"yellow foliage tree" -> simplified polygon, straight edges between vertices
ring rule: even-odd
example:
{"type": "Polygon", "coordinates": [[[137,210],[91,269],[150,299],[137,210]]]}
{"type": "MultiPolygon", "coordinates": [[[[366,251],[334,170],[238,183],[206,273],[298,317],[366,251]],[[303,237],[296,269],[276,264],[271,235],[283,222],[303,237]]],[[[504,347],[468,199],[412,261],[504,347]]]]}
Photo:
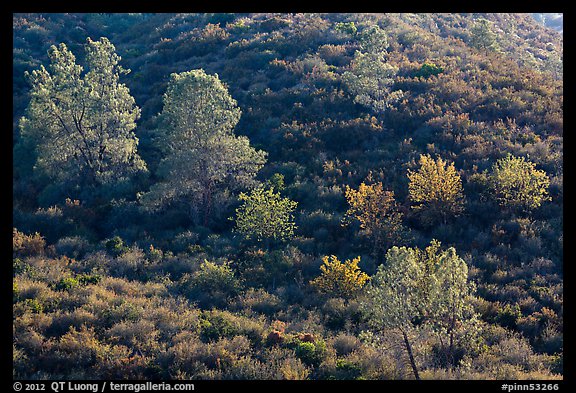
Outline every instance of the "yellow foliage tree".
{"type": "Polygon", "coordinates": [[[343,263],[334,255],[322,257],[323,264],[320,268],[322,272],[320,276],[311,281],[310,284],[317,288],[320,292],[345,298],[349,298],[359,291],[369,279],[368,275],[360,270],[358,264],[360,261],[360,256],[351,260],[347,260],[343,263]]]}
{"type": "Polygon", "coordinates": [[[551,199],[548,193],[548,188],[551,181],[545,171],[536,169],[536,165],[523,157],[516,157],[509,154],[505,157],[500,159],[493,165],[489,180],[489,185],[493,193],[493,196],[501,207],[513,211],[528,212],[541,206],[542,203],[551,199]]]}
{"type": "Polygon", "coordinates": [[[363,233],[371,239],[373,243],[373,251],[376,258],[391,245],[401,240],[404,229],[402,223],[402,213],[399,212],[396,205],[393,191],[388,191],[384,190],[381,182],[369,185],[361,183],[357,191],[346,185],[345,196],[349,205],[343,222],[347,224],[357,219],[363,232],[363,233]]]}
{"type": "Polygon", "coordinates": [[[455,217],[462,213],[464,209],[464,197],[461,179],[455,168],[453,163],[449,164],[439,157],[435,160],[428,154],[426,155],[421,155],[419,160],[420,168],[416,171],[408,170],[409,186],[409,197],[413,204],[412,208],[421,213],[421,219],[423,224],[428,225],[432,225],[439,222],[446,224],[449,217],[455,217]]]}

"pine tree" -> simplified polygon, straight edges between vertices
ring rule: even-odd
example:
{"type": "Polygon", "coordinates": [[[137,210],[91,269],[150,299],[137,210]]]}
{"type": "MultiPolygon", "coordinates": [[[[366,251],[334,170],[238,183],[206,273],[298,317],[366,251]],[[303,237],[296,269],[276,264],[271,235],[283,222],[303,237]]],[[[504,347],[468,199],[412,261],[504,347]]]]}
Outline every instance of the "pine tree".
{"type": "Polygon", "coordinates": [[[23,143],[34,142],[37,158],[34,168],[57,181],[70,182],[75,185],[93,187],[105,184],[114,184],[146,169],[146,165],[137,152],[138,138],[133,134],[140,111],[126,86],[119,82],[120,75],[128,73],[119,63],[121,59],[116,53],[114,46],[106,37],[94,42],[89,37],[85,46],[88,71],[83,75],[83,67],[77,64],[75,56],[63,43],[57,46],[51,46],[48,53],[51,63],[48,70],[44,67],[26,74],[32,86],[30,94],[31,98],[25,116],[19,121],[23,143]]]}
{"type": "Polygon", "coordinates": [[[494,51],[498,49],[495,33],[491,30],[490,22],[486,19],[480,17],[475,23],[470,30],[471,34],[470,42],[472,46],[478,49],[489,51],[494,51]]]}
{"type": "Polygon", "coordinates": [[[354,102],[364,106],[373,111],[376,115],[381,117],[391,105],[403,96],[403,92],[399,90],[392,92],[391,90],[398,68],[386,62],[386,49],[388,45],[386,33],[376,25],[371,25],[362,30],[358,35],[360,49],[355,52],[354,57],[350,65],[350,70],[343,73],[342,78],[343,84],[353,97],[354,102]]]}
{"type": "Polygon", "coordinates": [[[361,305],[371,327],[377,330],[390,329],[400,332],[415,378],[420,379],[418,369],[414,355],[410,336],[416,328],[416,322],[420,316],[419,311],[422,307],[426,307],[422,293],[418,289],[423,278],[424,271],[419,263],[415,250],[410,248],[393,246],[386,254],[386,263],[379,266],[376,274],[372,277],[367,287],[365,299],[361,305]]]}
{"type": "Polygon", "coordinates": [[[439,241],[433,241],[425,250],[395,246],[388,250],[385,263],[379,266],[377,272],[370,280],[361,303],[362,309],[372,327],[378,330],[385,328],[400,332],[415,378],[420,379],[410,337],[419,328],[430,328],[440,337],[441,346],[450,364],[454,365],[455,343],[457,337],[465,336],[475,320],[475,316],[471,303],[474,286],[468,279],[468,269],[465,261],[458,256],[454,247],[441,252],[439,241]]]}
{"type": "Polygon", "coordinates": [[[160,209],[172,203],[182,202],[188,205],[190,216],[203,225],[208,225],[210,218],[231,201],[230,192],[248,188],[257,184],[254,178],[266,161],[266,153],[252,148],[247,137],[234,135],[234,130],[239,120],[241,113],[235,100],[230,96],[226,87],[219,79],[217,75],[208,75],[202,70],[194,70],[172,75],[164,99],[164,107],[160,117],[160,128],[156,139],[163,146],[165,157],[161,160],[157,173],[162,180],[151,187],[149,192],[141,195],[140,200],[146,206],[152,209],[160,209]]]}
{"type": "Polygon", "coordinates": [[[350,71],[343,72],[342,80],[348,91],[352,94],[354,102],[364,106],[373,111],[376,115],[381,116],[385,113],[392,103],[396,102],[403,94],[400,90],[392,92],[391,88],[394,83],[394,78],[398,70],[396,67],[386,62],[384,53],[380,52],[370,52],[364,53],[360,51],[356,51],[350,67],[350,71]]]}
{"type": "MultiPolygon", "coordinates": [[[[428,319],[433,329],[437,333],[440,340],[440,347],[445,357],[445,363],[455,367],[456,337],[468,335],[470,338],[474,332],[476,319],[471,300],[475,287],[473,283],[468,280],[468,267],[465,261],[458,256],[454,248],[450,247],[446,251],[440,252],[436,251],[434,255],[431,274],[434,276],[434,280],[430,281],[435,288],[428,290],[430,301],[428,319]]],[[[466,343],[467,347],[472,344],[466,343]]]]}

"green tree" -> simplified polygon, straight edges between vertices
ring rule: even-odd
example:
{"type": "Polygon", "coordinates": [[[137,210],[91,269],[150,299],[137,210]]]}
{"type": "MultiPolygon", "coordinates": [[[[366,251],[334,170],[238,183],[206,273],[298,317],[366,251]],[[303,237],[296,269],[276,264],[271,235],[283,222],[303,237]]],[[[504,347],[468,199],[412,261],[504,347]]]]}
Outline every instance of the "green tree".
{"type": "Polygon", "coordinates": [[[429,328],[438,334],[441,347],[449,363],[454,363],[455,341],[457,337],[465,337],[470,340],[472,335],[468,328],[472,326],[475,318],[471,302],[474,285],[468,281],[468,270],[465,261],[458,256],[454,247],[441,252],[439,242],[433,241],[425,250],[394,246],[386,253],[386,263],[379,266],[377,272],[366,287],[365,296],[361,302],[362,308],[371,326],[379,330],[384,328],[397,330],[401,333],[403,341],[415,378],[419,379],[418,369],[410,341],[410,337],[417,328],[429,328]]]}
{"type": "Polygon", "coordinates": [[[252,148],[247,137],[234,135],[234,130],[239,120],[241,113],[235,100],[230,96],[226,87],[219,79],[218,75],[210,76],[200,69],[172,75],[164,99],[164,107],[160,117],[161,126],[158,132],[157,141],[163,145],[165,156],[161,161],[157,173],[162,180],[151,187],[148,193],[141,195],[141,202],[146,206],[153,209],[160,209],[171,203],[186,203],[191,217],[206,226],[212,214],[216,213],[232,200],[229,193],[256,185],[255,176],[266,162],[266,153],[252,148]]]}
{"type": "Polygon", "coordinates": [[[349,206],[344,219],[345,224],[357,220],[363,233],[371,239],[373,254],[378,258],[389,246],[402,240],[405,232],[405,229],[402,223],[402,215],[397,208],[393,192],[384,190],[381,182],[369,185],[361,183],[357,191],[346,185],[345,196],[349,206]]]}
{"type": "Polygon", "coordinates": [[[357,28],[354,22],[352,21],[350,22],[340,22],[336,23],[335,28],[335,30],[351,36],[353,37],[355,36],[357,32],[357,28]]]}
{"type": "Polygon", "coordinates": [[[224,307],[228,302],[229,298],[237,295],[241,288],[241,284],[231,267],[231,263],[228,261],[218,264],[212,261],[204,260],[199,269],[191,275],[185,275],[180,281],[182,292],[198,303],[203,307],[211,306],[220,307],[224,307]]]}
{"type": "Polygon", "coordinates": [[[471,302],[473,293],[476,286],[468,280],[468,268],[466,262],[457,255],[456,251],[452,246],[441,253],[439,249],[440,242],[433,243],[427,249],[424,257],[431,269],[429,274],[435,278],[426,280],[429,285],[427,290],[429,307],[428,320],[439,337],[441,351],[447,364],[455,366],[456,341],[459,336],[468,340],[464,345],[469,347],[474,340],[470,340],[475,332],[477,320],[471,302]]]}
{"type": "Polygon", "coordinates": [[[548,188],[550,181],[545,171],[536,169],[535,164],[529,161],[524,157],[517,157],[509,154],[505,157],[500,159],[492,166],[492,170],[488,180],[489,186],[493,193],[493,196],[500,206],[507,209],[518,212],[527,212],[540,207],[543,202],[551,199],[548,195],[548,188]]]}
{"type": "Polygon", "coordinates": [[[381,29],[378,25],[370,25],[365,27],[358,36],[362,52],[367,53],[381,53],[386,52],[388,45],[388,40],[385,31],[381,29]]]}
{"type": "Polygon", "coordinates": [[[126,86],[119,82],[120,75],[129,73],[119,63],[121,59],[116,53],[114,46],[106,37],[94,42],[88,37],[86,45],[86,63],[89,70],[83,75],[83,67],[77,64],[75,56],[63,43],[58,46],[51,46],[48,53],[51,62],[48,70],[43,66],[26,75],[32,86],[29,105],[19,124],[24,143],[34,142],[37,159],[34,168],[55,180],[86,186],[94,186],[117,183],[128,178],[135,173],[146,170],[146,165],[137,153],[138,139],[133,132],[141,112],[126,86]]]}
{"type": "Polygon", "coordinates": [[[249,194],[241,193],[239,199],[244,202],[240,207],[236,209],[236,226],[235,230],[248,239],[252,239],[269,244],[270,241],[284,241],[293,237],[296,226],[293,213],[298,203],[280,195],[271,188],[265,188],[261,186],[252,190],[249,194]]]}
{"type": "Polygon", "coordinates": [[[403,91],[399,90],[392,92],[391,87],[394,83],[394,78],[398,70],[396,67],[386,62],[385,57],[383,52],[370,52],[364,53],[360,51],[356,51],[350,66],[350,71],[343,72],[342,80],[346,88],[353,96],[354,102],[364,106],[374,111],[377,115],[381,115],[395,102],[403,95],[403,91]]]}
{"type": "Polygon", "coordinates": [[[368,275],[360,270],[358,264],[360,261],[360,256],[351,260],[346,260],[343,264],[335,255],[322,257],[323,265],[320,267],[322,274],[311,281],[310,284],[317,288],[320,292],[329,294],[333,296],[339,296],[345,298],[349,298],[359,292],[369,279],[368,275]]]}
{"type": "Polygon", "coordinates": [[[432,225],[438,222],[447,223],[448,218],[457,216],[463,212],[464,208],[464,197],[461,179],[452,162],[450,165],[439,157],[435,160],[428,154],[426,155],[421,155],[419,160],[420,168],[416,171],[408,170],[409,185],[409,198],[413,204],[412,208],[420,213],[423,224],[428,225],[432,225]]]}
{"type": "Polygon", "coordinates": [[[378,331],[385,329],[397,330],[401,335],[415,378],[420,379],[413,351],[410,337],[416,327],[421,308],[426,306],[423,302],[425,298],[419,289],[424,276],[424,270],[419,262],[415,250],[410,248],[393,246],[386,254],[386,263],[379,266],[376,274],[372,276],[365,293],[366,297],[361,303],[362,310],[367,317],[370,326],[378,331]]]}
{"type": "Polygon", "coordinates": [[[470,43],[474,48],[489,51],[494,51],[498,49],[495,33],[491,29],[490,23],[487,19],[479,18],[470,29],[471,34],[470,43]]]}

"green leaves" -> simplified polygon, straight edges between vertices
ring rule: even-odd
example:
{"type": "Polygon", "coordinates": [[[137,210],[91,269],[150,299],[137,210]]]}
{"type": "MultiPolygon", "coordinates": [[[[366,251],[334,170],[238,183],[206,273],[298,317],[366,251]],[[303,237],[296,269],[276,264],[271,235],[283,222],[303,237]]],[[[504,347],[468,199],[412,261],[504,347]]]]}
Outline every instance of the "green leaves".
{"type": "Polygon", "coordinates": [[[240,119],[241,111],[236,102],[229,94],[225,85],[219,80],[218,75],[207,75],[203,70],[199,69],[177,74],[171,74],[170,81],[164,97],[164,107],[161,115],[165,128],[159,132],[165,133],[168,151],[181,150],[196,147],[204,143],[216,135],[223,136],[233,136],[235,127],[240,119]]]}
{"type": "Polygon", "coordinates": [[[349,70],[342,74],[342,80],[348,91],[352,94],[354,102],[362,105],[370,109],[379,115],[383,114],[392,104],[401,98],[403,93],[400,89],[391,93],[391,87],[394,83],[394,78],[398,72],[398,68],[386,62],[386,50],[388,43],[386,33],[376,25],[370,25],[362,30],[358,35],[361,51],[356,51],[349,70]]]}
{"type": "Polygon", "coordinates": [[[248,239],[254,239],[260,242],[265,241],[284,241],[293,237],[296,226],[294,220],[293,212],[298,203],[282,196],[271,188],[258,187],[252,190],[250,194],[241,193],[239,199],[244,202],[236,211],[236,231],[240,233],[248,239]]]}
{"type": "Polygon", "coordinates": [[[362,304],[371,324],[378,329],[383,327],[407,329],[412,326],[412,320],[418,317],[418,310],[422,298],[418,288],[423,275],[423,269],[418,263],[418,259],[415,250],[405,247],[398,247],[394,246],[386,253],[386,263],[379,266],[377,273],[371,279],[366,291],[366,301],[362,304]]]}
{"type": "Polygon", "coordinates": [[[162,127],[157,131],[160,144],[164,146],[165,156],[159,164],[158,174],[163,179],[141,197],[141,202],[146,206],[154,209],[161,208],[176,201],[183,201],[189,204],[192,218],[200,221],[203,225],[207,225],[211,215],[230,201],[228,193],[257,184],[254,178],[266,161],[266,152],[258,151],[251,147],[248,138],[234,136],[234,129],[239,120],[241,113],[235,101],[229,94],[226,87],[217,76],[209,76],[202,70],[194,70],[172,75],[164,99],[164,108],[160,116],[162,127]]]}
{"type": "Polygon", "coordinates": [[[496,40],[496,35],[491,29],[490,23],[487,19],[479,18],[474,25],[470,28],[471,35],[470,42],[473,47],[480,49],[494,51],[498,49],[498,46],[496,40]]]}
{"type": "Polygon", "coordinates": [[[370,323],[378,329],[383,327],[400,329],[402,331],[407,331],[425,323],[438,333],[453,336],[464,321],[473,317],[473,310],[471,304],[471,295],[475,286],[468,281],[468,269],[465,261],[458,256],[454,247],[440,252],[438,242],[434,241],[424,250],[393,246],[386,254],[386,263],[379,266],[377,273],[372,277],[367,287],[365,299],[361,304],[370,323]]]}
{"type": "Polygon", "coordinates": [[[383,52],[372,52],[364,53],[356,50],[350,71],[343,72],[342,79],[347,89],[354,96],[354,102],[367,107],[378,114],[384,113],[388,107],[402,96],[402,91],[391,92],[391,87],[394,82],[394,78],[398,70],[396,66],[386,63],[383,52]]]}
{"type": "Polygon", "coordinates": [[[74,54],[63,44],[51,47],[48,54],[51,62],[48,72],[43,66],[27,75],[32,87],[26,115],[20,122],[21,133],[24,138],[35,142],[37,155],[35,169],[45,173],[54,179],[95,186],[116,183],[137,172],[146,171],[146,165],[137,153],[138,140],[133,131],[141,112],[124,84],[119,83],[119,74],[128,72],[119,65],[120,58],[115,52],[115,47],[105,37],[95,42],[88,37],[86,47],[88,72],[82,76],[83,68],[77,64],[74,54]]]}
{"type": "Polygon", "coordinates": [[[523,157],[518,157],[508,154],[507,156],[498,160],[492,167],[492,172],[489,177],[489,185],[492,191],[495,199],[501,207],[517,211],[525,212],[533,210],[541,206],[542,203],[551,199],[548,195],[548,188],[550,181],[545,171],[536,169],[535,164],[527,160],[523,157]]]}

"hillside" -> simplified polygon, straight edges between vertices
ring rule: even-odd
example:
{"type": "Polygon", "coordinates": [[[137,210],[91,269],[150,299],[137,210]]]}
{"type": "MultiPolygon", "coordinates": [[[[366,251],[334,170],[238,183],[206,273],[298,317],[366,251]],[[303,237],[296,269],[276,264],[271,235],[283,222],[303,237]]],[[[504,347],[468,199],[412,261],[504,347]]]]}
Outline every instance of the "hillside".
{"type": "Polygon", "coordinates": [[[531,14],[164,14],[13,14],[13,375],[15,379],[528,379],[563,379],[563,36],[531,14]]]}

